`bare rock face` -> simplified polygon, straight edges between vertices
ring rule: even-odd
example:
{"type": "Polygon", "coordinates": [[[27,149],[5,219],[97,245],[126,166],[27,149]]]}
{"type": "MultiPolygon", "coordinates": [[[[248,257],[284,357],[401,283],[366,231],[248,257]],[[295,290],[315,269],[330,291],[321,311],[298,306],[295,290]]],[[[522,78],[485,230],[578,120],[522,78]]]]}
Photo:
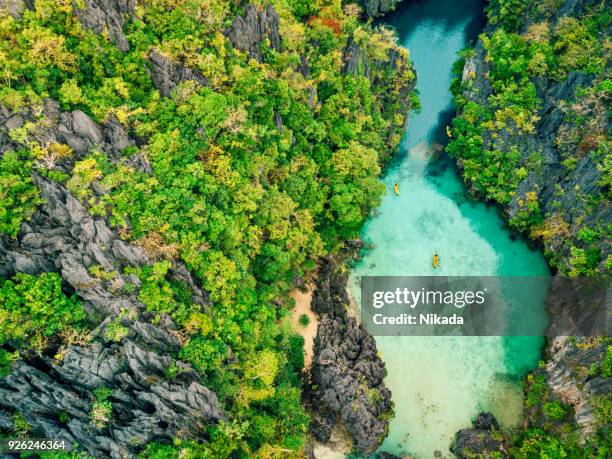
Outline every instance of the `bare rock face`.
{"type": "MultiPolygon", "coordinates": [[[[377,85],[382,83],[382,78],[379,78],[386,72],[395,72],[400,71],[402,64],[411,70],[410,64],[407,59],[402,57],[398,48],[391,48],[387,50],[387,55],[385,59],[374,59],[370,57],[365,49],[352,39],[350,39],[344,51],[343,59],[344,63],[343,73],[364,76],[370,79],[373,85],[377,85]]],[[[414,82],[406,87],[412,90],[414,82]]]]}
{"type": "MultiPolygon", "coordinates": [[[[207,423],[216,422],[223,417],[216,395],[201,384],[195,372],[185,365],[179,377],[169,381],[163,374],[172,360],[170,356],[147,350],[147,324],[140,324],[143,328],[131,327],[131,336],[121,344],[107,343],[99,338],[87,347],[71,346],[67,350],[60,364],[47,356],[35,362],[18,361],[9,376],[0,380],[0,405],[18,410],[33,427],[48,437],[65,439],[78,444],[97,457],[125,458],[135,456],[133,451],[151,441],[170,441],[179,431],[203,432],[207,423]],[[90,391],[102,387],[111,388],[112,415],[104,427],[92,424],[91,414],[94,401],[90,391]],[[65,413],[68,420],[59,420],[58,413],[65,413]]],[[[177,349],[177,344],[170,335],[156,333],[157,344],[177,349]]]]}
{"type": "Polygon", "coordinates": [[[313,310],[321,316],[314,347],[315,355],[311,372],[311,379],[314,389],[312,393],[313,403],[324,415],[315,425],[317,438],[323,441],[328,440],[333,417],[331,413],[339,417],[353,437],[355,447],[365,453],[372,453],[387,434],[389,418],[392,412],[391,392],[384,386],[385,366],[378,356],[375,340],[346,310],[349,300],[346,291],[347,275],[336,271],[334,265],[330,262],[321,268],[318,286],[313,295],[313,310]]]}
{"type": "MultiPolygon", "coordinates": [[[[114,116],[110,116],[101,124],[96,123],[86,114],[78,109],[72,112],[62,112],[58,103],[50,99],[46,99],[42,107],[36,110],[30,108],[14,113],[0,105],[0,154],[8,150],[22,147],[10,139],[8,135],[10,130],[22,127],[28,121],[35,123],[43,116],[45,123],[40,123],[28,134],[42,145],[49,145],[53,143],[67,144],[75,154],[71,157],[62,160],[50,158],[46,159],[48,167],[54,167],[68,173],[76,160],[80,160],[93,149],[97,148],[106,153],[111,161],[116,161],[122,157],[121,151],[126,148],[136,143],[114,116]]],[[[135,154],[129,160],[133,167],[146,173],[151,173],[147,159],[135,154]]]]}
{"type": "Polygon", "coordinates": [[[493,457],[494,452],[499,457],[507,458],[508,455],[499,430],[499,425],[493,414],[486,412],[481,412],[473,422],[471,429],[463,429],[456,434],[455,439],[450,449],[459,459],[478,458],[486,458],[493,457]]]}
{"type": "Polygon", "coordinates": [[[19,20],[22,16],[23,12],[26,8],[33,9],[34,0],[0,0],[0,12],[6,12],[14,18],[19,20]]]}
{"type": "Polygon", "coordinates": [[[275,9],[269,5],[260,10],[258,6],[249,4],[245,8],[244,15],[235,17],[230,27],[224,33],[235,48],[250,55],[255,60],[262,63],[263,57],[260,47],[268,41],[271,48],[280,51],[279,17],[275,9]]]}
{"type": "Polygon", "coordinates": [[[156,51],[152,50],[149,55],[149,59],[151,64],[150,72],[153,82],[163,96],[169,96],[172,90],[180,83],[185,81],[192,80],[202,85],[208,85],[206,78],[196,71],[172,61],[172,60],[156,51]]]}
{"type": "Polygon", "coordinates": [[[85,28],[89,29],[98,34],[107,32],[111,40],[121,52],[129,50],[129,44],[123,32],[123,26],[127,19],[134,14],[136,4],[136,0],[84,0],[84,7],[82,8],[78,5],[74,4],[74,12],[78,19],[85,28]]]}
{"type": "Polygon", "coordinates": [[[370,63],[366,51],[359,46],[354,40],[350,40],[344,52],[343,58],[345,63],[344,72],[346,74],[354,74],[369,77],[370,73],[370,63]]]}
{"type": "Polygon", "coordinates": [[[364,12],[366,16],[372,18],[376,17],[381,16],[394,10],[396,6],[402,0],[359,0],[359,4],[364,8],[364,12]]]}
{"type": "MultiPolygon", "coordinates": [[[[55,142],[60,142],[68,144],[74,150],[78,152],[93,146],[91,142],[92,136],[98,140],[99,132],[97,127],[91,128],[93,121],[80,111],[75,111],[74,114],[65,113],[61,120],[59,105],[56,101],[46,100],[41,113],[49,122],[53,126],[44,126],[32,133],[35,139],[42,144],[47,144],[55,142]],[[73,128],[73,120],[76,120],[77,129],[82,132],[88,129],[92,129],[87,138],[80,139],[73,128]]],[[[37,114],[31,109],[24,109],[17,113],[11,111],[0,105],[0,135],[8,141],[3,143],[2,152],[15,148],[8,137],[8,134],[10,130],[22,127],[26,121],[34,120],[37,114]]]]}

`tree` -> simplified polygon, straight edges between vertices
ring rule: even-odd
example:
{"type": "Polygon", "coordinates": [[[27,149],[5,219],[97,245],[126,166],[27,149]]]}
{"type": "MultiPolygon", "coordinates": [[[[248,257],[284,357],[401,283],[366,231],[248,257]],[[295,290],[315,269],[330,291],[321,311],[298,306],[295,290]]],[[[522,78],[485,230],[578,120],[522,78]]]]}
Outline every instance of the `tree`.
{"type": "Polygon", "coordinates": [[[12,237],[16,236],[18,232],[22,221],[32,215],[36,207],[41,201],[38,196],[38,192],[31,179],[29,171],[32,163],[21,160],[21,154],[13,151],[9,151],[4,153],[0,159],[0,232],[12,237]]]}
{"type": "Polygon", "coordinates": [[[0,280],[0,344],[9,342],[20,351],[25,352],[30,350],[41,351],[49,340],[57,340],[62,334],[74,329],[82,329],[85,325],[85,314],[80,301],[75,296],[67,297],[62,290],[62,284],[61,277],[56,273],[44,273],[39,276],[35,276],[19,273],[12,278],[4,281],[0,280]]]}
{"type": "Polygon", "coordinates": [[[340,234],[344,237],[352,237],[364,222],[371,209],[378,205],[385,189],[383,184],[378,179],[380,172],[377,153],[373,150],[355,142],[351,142],[348,148],[339,150],[334,153],[328,166],[331,183],[331,191],[330,202],[331,218],[340,230],[340,234]]]}

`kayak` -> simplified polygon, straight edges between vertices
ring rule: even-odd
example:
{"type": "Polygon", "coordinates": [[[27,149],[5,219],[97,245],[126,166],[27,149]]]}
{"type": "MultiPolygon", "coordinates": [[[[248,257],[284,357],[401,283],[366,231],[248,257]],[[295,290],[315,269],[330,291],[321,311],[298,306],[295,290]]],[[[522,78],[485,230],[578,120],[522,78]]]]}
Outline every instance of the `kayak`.
{"type": "Polygon", "coordinates": [[[399,191],[399,187],[398,183],[395,183],[394,186],[394,191],[399,197],[400,193],[399,191]]]}
{"type": "Polygon", "coordinates": [[[436,253],[433,257],[432,264],[434,268],[437,268],[439,265],[439,257],[436,253]]]}

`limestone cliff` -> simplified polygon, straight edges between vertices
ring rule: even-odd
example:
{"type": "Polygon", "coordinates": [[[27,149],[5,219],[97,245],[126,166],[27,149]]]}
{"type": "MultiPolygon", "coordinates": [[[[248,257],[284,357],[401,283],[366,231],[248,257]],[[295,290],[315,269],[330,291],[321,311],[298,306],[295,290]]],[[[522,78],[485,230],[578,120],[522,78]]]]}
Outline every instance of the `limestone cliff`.
{"type": "Polygon", "coordinates": [[[359,0],[359,4],[363,7],[365,15],[372,18],[382,16],[394,10],[397,5],[402,0],[359,0]]]}
{"type": "MultiPolygon", "coordinates": [[[[542,242],[551,266],[562,274],[587,275],[610,272],[611,237],[606,226],[612,219],[606,163],[609,159],[607,132],[609,128],[606,106],[609,102],[610,92],[606,88],[606,71],[590,70],[596,64],[579,66],[575,63],[577,48],[571,48],[571,57],[564,55],[564,47],[580,46],[566,43],[570,27],[581,28],[583,35],[591,40],[590,47],[606,36],[589,36],[581,22],[591,13],[601,12],[606,2],[566,0],[552,10],[539,7],[533,2],[518,2],[525,4],[517,31],[526,46],[552,46],[560,54],[547,59],[559,59],[561,68],[553,70],[553,63],[535,70],[538,51],[516,56],[510,59],[531,59],[523,85],[534,89],[530,121],[523,125],[517,116],[525,102],[505,101],[500,96],[501,79],[493,80],[504,64],[501,56],[498,62],[492,60],[491,55],[499,52],[495,40],[503,37],[498,23],[488,25],[486,32],[466,58],[458,89],[461,116],[478,107],[486,107],[487,114],[475,123],[479,134],[470,137],[470,142],[479,142],[479,151],[506,152],[506,162],[513,165],[503,180],[508,186],[508,195],[498,192],[493,178],[487,180],[488,169],[474,167],[466,152],[468,146],[461,144],[464,135],[459,128],[451,139],[451,150],[456,144],[459,169],[463,170],[467,184],[475,194],[501,202],[506,217],[515,228],[542,242]],[[557,36],[548,38],[553,32],[557,36]]],[[[496,16],[494,1],[490,15],[496,16]]]]}
{"type": "MultiPolygon", "coordinates": [[[[609,2],[593,0],[564,0],[546,9],[539,2],[519,1],[512,10],[503,1],[492,1],[488,9],[489,23],[474,48],[465,53],[462,71],[454,87],[458,109],[457,117],[448,132],[451,137],[449,148],[474,195],[497,202],[513,228],[523,231],[542,245],[555,275],[609,277],[611,254],[610,223],[612,219],[609,176],[609,70],[604,49],[609,31],[609,17],[600,23],[592,18],[605,18],[609,2]]],[[[534,445],[558,442],[565,454],[585,448],[581,455],[597,454],[599,439],[609,437],[610,419],[606,411],[612,391],[612,378],[608,369],[610,356],[609,336],[585,338],[559,337],[549,340],[544,351],[545,363],[526,380],[525,432],[517,436],[518,448],[527,438],[534,445]]],[[[559,323],[566,314],[586,320],[568,301],[558,301],[553,294],[549,300],[549,311],[559,323]],[[571,311],[560,310],[562,304],[571,311]]],[[[466,439],[465,430],[457,434],[457,443],[466,439]]]]}

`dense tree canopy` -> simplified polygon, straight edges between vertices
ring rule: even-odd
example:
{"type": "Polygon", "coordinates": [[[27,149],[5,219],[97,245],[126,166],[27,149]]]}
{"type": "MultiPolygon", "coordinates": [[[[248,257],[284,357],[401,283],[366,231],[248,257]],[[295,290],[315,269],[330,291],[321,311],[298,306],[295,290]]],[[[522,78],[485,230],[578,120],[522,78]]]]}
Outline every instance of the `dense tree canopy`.
{"type": "MultiPolygon", "coordinates": [[[[10,139],[20,150],[5,152],[0,159],[0,232],[15,238],[22,221],[30,217],[40,202],[31,175],[37,174],[60,182],[96,216],[106,219],[125,241],[144,248],[153,263],[124,271],[138,277],[137,296],[156,322],[163,313],[171,316],[186,339],[178,357],[193,365],[222,400],[232,419],[210,428],[210,443],[204,446],[178,439],[176,445],[150,445],[145,457],[240,457],[244,456],[277,457],[281,451],[299,451],[309,419],[301,406],[298,374],[303,364],[299,343],[283,322],[289,291],[297,279],[311,277],[318,258],[339,249],[344,239],[354,237],[384,191],[378,180],[382,161],[396,148],[407,111],[399,94],[414,77],[405,51],[398,48],[392,33],[362,24],[354,7],[344,9],[341,0],[269,1],[279,14],[280,47],[274,47],[267,39],[259,43],[260,59],[234,48],[224,33],[234,18],[246,10],[242,1],[138,1],[134,15],[123,25],[128,51],[119,51],[110,33],[95,34],[79,23],[71,2],[38,0],[17,19],[4,13],[0,21],[0,104],[11,113],[31,113],[31,120],[9,132],[10,139]],[[39,135],[49,122],[40,108],[48,98],[58,101],[63,112],[82,111],[100,124],[111,120],[121,125],[136,142],[112,156],[97,148],[78,153],[62,143],[46,144],[39,135]],[[165,96],[151,79],[151,53],[157,53],[173,65],[189,68],[194,77],[181,82],[165,96]],[[205,310],[193,302],[187,286],[170,279],[167,273],[178,259],[184,263],[210,297],[211,307],[205,310]],[[344,72],[344,50],[352,39],[359,43],[368,60],[379,62],[368,71],[344,72]]],[[[62,297],[54,311],[35,310],[54,325],[40,332],[43,337],[83,318],[76,300],[62,297]]],[[[59,295],[59,276],[46,275],[2,283],[1,314],[13,311],[11,299],[26,280],[35,286],[52,281],[55,294],[59,295]]],[[[119,322],[107,330],[108,339],[120,341],[124,333],[119,322]]],[[[28,303],[19,307],[34,309],[38,303],[28,303]]],[[[14,319],[22,327],[25,314],[14,319]]],[[[98,276],[113,275],[99,270],[98,276]]]]}

